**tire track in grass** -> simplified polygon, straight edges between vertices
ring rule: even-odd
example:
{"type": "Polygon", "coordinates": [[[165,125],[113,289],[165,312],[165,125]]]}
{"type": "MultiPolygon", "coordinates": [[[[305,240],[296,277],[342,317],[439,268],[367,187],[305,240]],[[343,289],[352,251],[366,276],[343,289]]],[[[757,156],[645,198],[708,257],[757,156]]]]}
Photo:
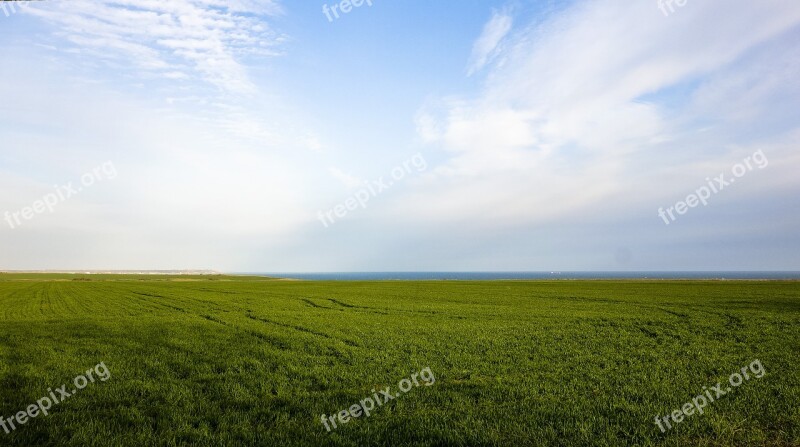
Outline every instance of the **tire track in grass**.
{"type": "MultiPolygon", "coordinates": [[[[637,329],[649,337],[657,341],[661,340],[665,337],[675,340],[681,340],[682,338],[679,334],[675,334],[673,329],[667,326],[651,323],[653,322],[644,322],[640,323],[634,324],[633,328],[637,329]]],[[[622,329],[627,332],[633,332],[628,329],[622,329]]]]}
{"type": "MultiPolygon", "coordinates": [[[[218,307],[220,304],[219,300],[212,300],[200,299],[180,294],[166,296],[153,293],[144,293],[144,295],[168,299],[177,304],[186,307],[176,307],[176,309],[183,309],[186,313],[187,309],[196,309],[201,306],[205,310],[210,310],[225,311],[228,309],[222,309],[218,307]]],[[[244,311],[244,308],[232,302],[226,302],[226,306],[244,311]]],[[[185,292],[187,289],[181,288],[176,292],[185,292]]],[[[232,292],[235,294],[240,295],[238,292],[232,292]]]]}
{"type": "Polygon", "coordinates": [[[369,307],[353,305],[334,299],[328,297],[328,301],[330,301],[333,303],[343,307],[349,308],[370,309],[369,307]]]}
{"type": "Polygon", "coordinates": [[[442,315],[446,313],[442,312],[431,311],[421,310],[400,309],[392,308],[378,308],[363,306],[353,305],[343,302],[339,300],[328,298],[328,300],[334,303],[347,308],[352,309],[369,309],[374,311],[374,313],[378,313],[388,315],[393,312],[408,313],[417,313],[435,315],[442,315]]]}
{"type": "Polygon", "coordinates": [[[328,301],[348,309],[365,309],[361,312],[365,312],[383,315],[390,315],[394,312],[401,313],[417,313],[437,315],[443,314],[440,312],[428,311],[403,309],[381,308],[377,308],[365,306],[352,305],[332,298],[327,298],[328,301]]]}
{"type": "Polygon", "coordinates": [[[223,290],[217,290],[205,288],[196,289],[188,288],[185,290],[191,290],[196,291],[213,293],[218,294],[241,295],[246,293],[240,292],[229,291],[223,290]]]}
{"type": "Polygon", "coordinates": [[[207,314],[201,314],[200,317],[207,320],[224,326],[230,328],[235,331],[243,332],[253,337],[264,341],[276,348],[283,351],[291,350],[290,346],[281,340],[259,332],[245,329],[222,320],[207,314]]]}
{"type": "Polygon", "coordinates": [[[199,316],[209,321],[210,321],[229,327],[236,327],[222,320],[206,314],[200,314],[199,316]]]}
{"type": "Polygon", "coordinates": [[[727,312],[718,312],[712,311],[707,309],[707,306],[686,306],[690,309],[695,312],[699,312],[725,318],[727,320],[724,324],[726,328],[729,328],[735,330],[740,330],[745,328],[744,321],[741,317],[739,317],[727,312]]]}
{"type": "Polygon", "coordinates": [[[691,317],[689,315],[674,311],[668,309],[660,306],[643,303],[635,301],[628,301],[602,298],[586,297],[570,296],[563,298],[559,298],[557,299],[568,301],[582,302],[591,303],[596,302],[617,305],[631,306],[643,310],[656,310],[664,312],[683,319],[691,317]]]}
{"type": "Polygon", "coordinates": [[[300,299],[310,307],[348,313],[351,312],[366,313],[380,315],[390,315],[400,313],[422,314],[427,317],[433,317],[464,320],[470,318],[462,316],[449,314],[445,312],[440,312],[420,310],[397,309],[387,308],[383,309],[363,306],[357,306],[348,304],[335,299],[325,298],[328,300],[345,308],[343,309],[318,305],[309,299],[304,298],[300,299]]]}
{"type": "Polygon", "coordinates": [[[282,323],[256,316],[249,312],[245,315],[251,319],[257,321],[278,326],[292,329],[324,338],[335,341],[339,341],[351,347],[359,347],[360,345],[353,341],[345,339],[342,339],[320,332],[297,325],[282,323]]]}
{"type": "Polygon", "coordinates": [[[282,323],[266,319],[262,317],[257,317],[249,312],[245,315],[249,318],[253,320],[288,328],[311,334],[329,339],[334,339],[334,337],[324,333],[319,332],[300,326],[290,324],[282,323]]]}
{"type": "Polygon", "coordinates": [[[684,314],[677,312],[669,310],[665,308],[658,307],[657,309],[658,309],[669,314],[682,318],[688,318],[689,316],[688,314],[684,314]]]}
{"type": "Polygon", "coordinates": [[[183,308],[178,307],[175,309],[183,309],[184,312],[194,315],[198,315],[198,312],[220,312],[227,313],[239,311],[244,312],[246,309],[239,304],[234,302],[207,300],[193,298],[182,295],[175,295],[177,296],[162,297],[187,307],[183,308]]]}
{"type": "MultiPolygon", "coordinates": [[[[147,298],[142,298],[144,301],[152,303],[157,305],[175,310],[184,313],[190,313],[186,309],[159,302],[145,299],[147,298]]],[[[134,291],[133,293],[137,295],[145,296],[162,298],[167,299],[168,297],[162,295],[143,293],[134,291]]]]}
{"type": "MultiPolygon", "coordinates": [[[[345,309],[323,306],[315,303],[309,299],[304,298],[300,300],[310,307],[319,309],[323,309],[341,312],[351,312],[368,313],[382,315],[391,315],[387,312],[383,312],[379,310],[371,310],[375,308],[362,307],[360,306],[344,305],[345,309]]],[[[333,302],[336,300],[327,299],[333,302]]],[[[339,304],[338,302],[335,303],[339,304]]]]}
{"type": "Polygon", "coordinates": [[[309,307],[343,312],[352,312],[369,313],[381,315],[390,315],[393,313],[421,313],[435,315],[439,315],[443,314],[442,312],[424,311],[420,311],[403,309],[379,308],[350,304],[333,298],[313,297],[318,300],[326,300],[341,307],[342,308],[324,306],[314,302],[309,298],[298,298],[295,294],[271,292],[272,296],[278,298],[284,298],[290,300],[298,300],[304,303],[309,307]]]}
{"type": "Polygon", "coordinates": [[[333,310],[340,310],[338,309],[334,309],[330,307],[322,306],[315,303],[309,299],[304,298],[300,300],[304,302],[314,308],[328,309],[333,310]]]}

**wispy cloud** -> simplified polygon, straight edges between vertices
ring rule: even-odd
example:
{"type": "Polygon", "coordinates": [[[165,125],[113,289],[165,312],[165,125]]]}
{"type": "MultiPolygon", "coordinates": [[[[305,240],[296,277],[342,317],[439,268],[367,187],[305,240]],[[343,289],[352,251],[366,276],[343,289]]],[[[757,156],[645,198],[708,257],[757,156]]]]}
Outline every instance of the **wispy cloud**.
{"type": "Polygon", "coordinates": [[[243,61],[252,56],[262,57],[279,54],[279,47],[284,37],[270,29],[263,19],[280,14],[282,9],[274,1],[168,0],[72,0],[42,3],[25,11],[54,25],[57,33],[73,44],[73,50],[88,53],[116,66],[125,66],[136,71],[178,81],[195,80],[204,82],[226,92],[239,93],[252,91],[254,87],[249,77],[243,61]]]}
{"type": "Polygon", "coordinates": [[[468,68],[468,75],[471,75],[481,69],[495,57],[499,51],[498,47],[505,36],[511,31],[513,23],[513,19],[511,15],[508,11],[495,11],[491,19],[486,24],[481,35],[474,44],[468,68]]]}
{"type": "Polygon", "coordinates": [[[272,28],[271,23],[285,13],[279,2],[271,0],[72,0],[45,2],[27,8],[26,12],[46,23],[50,32],[43,40],[55,54],[61,53],[65,76],[92,83],[105,82],[132,98],[153,100],[160,111],[190,117],[205,126],[215,127],[227,133],[231,138],[285,149],[301,147],[307,150],[319,150],[322,145],[315,137],[316,133],[299,124],[287,125],[291,118],[283,111],[288,107],[271,86],[254,77],[253,73],[273,63],[282,52],[288,37],[272,28]]]}

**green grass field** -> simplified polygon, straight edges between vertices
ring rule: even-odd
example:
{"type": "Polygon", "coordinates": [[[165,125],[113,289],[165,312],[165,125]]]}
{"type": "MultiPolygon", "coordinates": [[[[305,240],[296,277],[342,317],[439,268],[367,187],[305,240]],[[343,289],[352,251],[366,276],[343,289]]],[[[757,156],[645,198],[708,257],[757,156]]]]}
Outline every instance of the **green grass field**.
{"type": "Polygon", "coordinates": [[[800,287],[799,282],[689,281],[308,282],[226,277],[80,276],[0,274],[0,414],[7,419],[59,387],[103,361],[111,375],[107,381],[97,381],[7,434],[0,429],[0,446],[321,445],[363,446],[370,445],[503,446],[542,445],[800,446],[800,287]],[[767,374],[749,380],[663,434],[653,421],[657,415],[666,415],[758,358],[767,374]],[[319,418],[348,408],[388,385],[396,392],[399,381],[429,367],[436,382],[415,388],[328,433],[319,418]]]}

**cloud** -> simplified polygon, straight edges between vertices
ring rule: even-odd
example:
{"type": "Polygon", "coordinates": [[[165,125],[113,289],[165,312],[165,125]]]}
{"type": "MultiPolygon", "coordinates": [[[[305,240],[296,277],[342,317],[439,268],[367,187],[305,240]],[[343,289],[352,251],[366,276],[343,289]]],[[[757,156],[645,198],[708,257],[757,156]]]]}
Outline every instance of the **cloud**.
{"type": "Polygon", "coordinates": [[[481,35],[474,44],[468,70],[468,76],[482,69],[498,52],[498,46],[503,39],[509,32],[512,29],[513,19],[508,12],[501,12],[495,11],[491,19],[486,24],[481,35]]]}
{"type": "Polygon", "coordinates": [[[26,12],[46,23],[50,32],[43,37],[49,48],[60,52],[60,75],[85,83],[107,83],[123,95],[161,102],[154,107],[169,109],[174,114],[192,118],[203,125],[216,127],[228,133],[233,140],[286,148],[300,147],[309,151],[319,151],[323,147],[315,132],[300,124],[289,124],[292,105],[281,97],[281,92],[250,76],[254,68],[261,68],[282,54],[281,47],[288,37],[272,29],[269,23],[285,12],[276,0],[72,0],[71,1],[45,2],[26,8],[26,12]]]}
{"type": "MultiPolygon", "coordinates": [[[[783,161],[770,168],[787,172],[800,168],[785,151],[782,139],[799,127],[782,118],[800,98],[797,83],[797,50],[792,47],[800,21],[800,9],[785,1],[706,3],[691,3],[666,19],[654,3],[623,4],[609,0],[576,4],[540,24],[523,29],[496,50],[496,43],[506,34],[510,19],[495,14],[475,44],[472,67],[480,67],[489,56],[503,58],[503,64],[493,67],[480,95],[444,98],[424,104],[416,119],[420,138],[450,155],[420,193],[409,199],[407,208],[397,212],[407,216],[412,208],[420,211],[420,219],[491,221],[515,224],[588,217],[595,219],[610,205],[617,217],[641,211],[636,207],[647,203],[655,210],[660,199],[678,195],[708,175],[728,167],[759,147],[783,161]]],[[[797,181],[783,184],[781,188],[797,188],[797,181]]]]}
{"type": "Polygon", "coordinates": [[[222,91],[232,93],[247,93],[255,90],[243,62],[246,57],[255,56],[261,57],[279,54],[278,47],[285,37],[271,30],[263,19],[280,14],[282,9],[273,1],[168,0],[73,0],[61,2],[48,2],[25,9],[27,13],[34,15],[56,27],[56,33],[71,43],[76,51],[97,57],[114,67],[125,66],[147,75],[154,75],[178,81],[194,80],[204,82],[222,91]]]}

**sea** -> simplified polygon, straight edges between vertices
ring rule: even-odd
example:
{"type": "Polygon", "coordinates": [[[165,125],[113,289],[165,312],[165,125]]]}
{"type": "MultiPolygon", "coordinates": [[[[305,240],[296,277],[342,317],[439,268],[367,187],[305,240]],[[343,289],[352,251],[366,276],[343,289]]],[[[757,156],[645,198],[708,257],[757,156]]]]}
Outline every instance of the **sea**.
{"type": "Polygon", "coordinates": [[[353,281],[378,280],[535,280],[622,279],[677,279],[750,280],[800,280],[800,272],[762,271],[661,271],[617,272],[580,272],[552,271],[550,272],[332,272],[310,273],[260,273],[248,272],[237,274],[304,280],[353,281]]]}

